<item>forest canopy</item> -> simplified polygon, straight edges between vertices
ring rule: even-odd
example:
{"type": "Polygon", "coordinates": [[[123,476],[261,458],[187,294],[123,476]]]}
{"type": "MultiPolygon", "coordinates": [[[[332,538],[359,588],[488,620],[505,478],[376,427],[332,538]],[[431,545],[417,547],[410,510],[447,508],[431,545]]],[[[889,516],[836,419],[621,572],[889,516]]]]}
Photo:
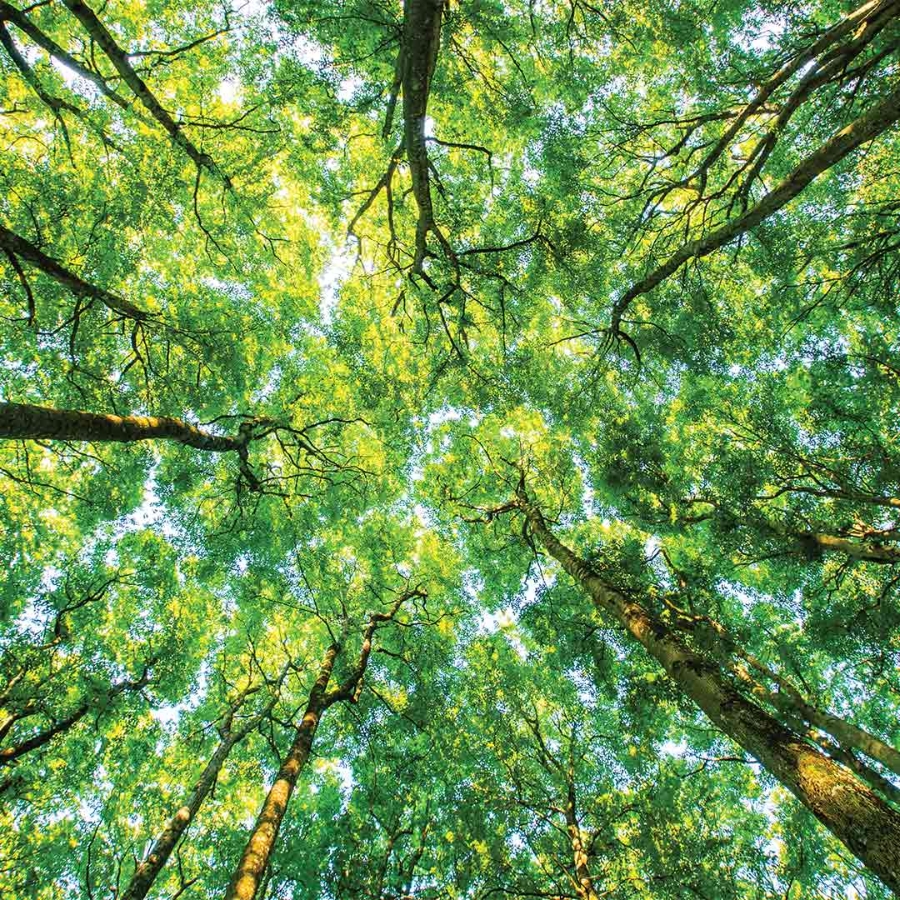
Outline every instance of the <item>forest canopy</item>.
{"type": "Polygon", "coordinates": [[[274,0],[0,0],[0,897],[45,900],[526,900],[883,900],[900,892],[900,0],[274,0]]]}

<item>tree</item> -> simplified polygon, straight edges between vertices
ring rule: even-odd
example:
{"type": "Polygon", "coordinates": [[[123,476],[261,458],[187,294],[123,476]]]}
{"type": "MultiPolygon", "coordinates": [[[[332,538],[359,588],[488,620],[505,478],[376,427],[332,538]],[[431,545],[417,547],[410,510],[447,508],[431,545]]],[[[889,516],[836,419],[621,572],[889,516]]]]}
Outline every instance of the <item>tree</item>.
{"type": "Polygon", "coordinates": [[[453,898],[881,898],[900,891],[900,496],[898,327],[900,2],[773,4],[763,0],[498,3],[493,0],[279,0],[275,5],[22,3],[0,4],[0,549],[0,894],[23,897],[448,899],[453,898]]]}

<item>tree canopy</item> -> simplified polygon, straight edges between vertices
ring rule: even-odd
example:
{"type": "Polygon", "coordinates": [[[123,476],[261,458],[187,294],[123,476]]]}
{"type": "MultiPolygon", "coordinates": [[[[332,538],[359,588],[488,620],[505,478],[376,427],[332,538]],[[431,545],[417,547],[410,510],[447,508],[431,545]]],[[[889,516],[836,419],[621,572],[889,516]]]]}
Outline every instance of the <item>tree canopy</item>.
{"type": "Polygon", "coordinates": [[[315,0],[105,0],[0,1],[0,896],[14,898],[297,900],[677,900],[881,900],[900,891],[900,0],[315,0]]]}

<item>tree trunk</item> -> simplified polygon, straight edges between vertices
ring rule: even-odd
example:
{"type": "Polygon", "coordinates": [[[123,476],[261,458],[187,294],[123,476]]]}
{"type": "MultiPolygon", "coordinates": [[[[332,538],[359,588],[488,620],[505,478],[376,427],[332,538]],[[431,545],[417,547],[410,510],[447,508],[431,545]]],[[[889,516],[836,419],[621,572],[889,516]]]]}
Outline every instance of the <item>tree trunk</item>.
{"type": "Polygon", "coordinates": [[[790,681],[741,647],[724,626],[710,617],[691,614],[667,601],[667,606],[673,615],[672,622],[677,629],[700,637],[702,649],[707,650],[745,682],[755,694],[774,708],[825,731],[838,741],[844,751],[855,749],[900,776],[900,751],[865,730],[810,703],[790,681]],[[741,666],[735,666],[734,659],[735,655],[778,686],[778,691],[771,691],[757,681],[741,666]]]}
{"type": "Polygon", "coordinates": [[[782,691],[777,695],[780,704],[789,708],[802,719],[826,732],[836,739],[842,747],[855,749],[883,765],[895,774],[900,775],[900,751],[868,732],[840,718],[809,704],[801,695],[792,691],[782,691]]]}
{"type": "MultiPolygon", "coordinates": [[[[274,698],[264,709],[236,731],[232,731],[230,723],[240,704],[231,708],[226,732],[200,776],[186,802],[177,811],[157,838],[149,854],[137,867],[128,885],[122,895],[122,900],[143,900],[167,862],[179,841],[197,814],[203,803],[215,785],[220,772],[232,749],[257,727],[274,705],[274,698]]],[[[240,701],[250,692],[245,691],[240,701]]]]}
{"type": "Polygon", "coordinates": [[[585,590],[600,610],[613,617],[660,663],[675,683],[706,713],[709,718],[791,791],[845,846],[896,893],[900,893],[900,815],[855,776],[817,750],[760,707],[746,699],[723,676],[719,667],[682,643],[673,631],[642,605],[607,586],[591,568],[553,535],[538,508],[520,491],[516,502],[526,517],[532,532],[548,551],[585,590]]]}
{"type": "Polygon", "coordinates": [[[433,231],[443,244],[442,236],[436,226],[431,195],[429,165],[425,131],[427,108],[432,78],[438,57],[443,6],[443,0],[404,0],[404,18],[403,43],[398,63],[402,70],[402,88],[404,123],[404,143],[412,180],[413,192],[418,209],[418,219],[416,233],[416,250],[413,271],[420,272],[425,256],[427,234],[433,231]]]}
{"type": "Polygon", "coordinates": [[[267,795],[226,894],[226,900],[253,900],[263,878],[300,771],[306,764],[320,719],[328,704],[326,693],[340,645],[334,642],[327,650],[317,678],[310,693],[307,706],[291,747],[284,759],[275,781],[267,795]]]}
{"type": "Polygon", "coordinates": [[[588,864],[588,855],[583,843],[577,810],[577,800],[574,782],[574,764],[570,757],[570,763],[568,773],[567,798],[565,813],[567,831],[569,835],[572,849],[575,875],[577,882],[576,890],[582,900],[599,900],[588,864]]]}
{"type": "Polygon", "coordinates": [[[341,650],[341,642],[332,643],[326,652],[321,668],[309,696],[307,708],[295,734],[294,742],[283,761],[275,781],[267,796],[226,894],[226,900],[254,900],[266,871],[286,809],[300,772],[308,760],[313,740],[322,716],[329,707],[340,701],[357,702],[371,651],[375,632],[380,624],[391,621],[407,601],[414,597],[424,598],[428,595],[420,588],[402,592],[387,613],[374,613],[369,616],[357,662],[350,674],[338,687],[328,690],[336,658],[341,650]]]}

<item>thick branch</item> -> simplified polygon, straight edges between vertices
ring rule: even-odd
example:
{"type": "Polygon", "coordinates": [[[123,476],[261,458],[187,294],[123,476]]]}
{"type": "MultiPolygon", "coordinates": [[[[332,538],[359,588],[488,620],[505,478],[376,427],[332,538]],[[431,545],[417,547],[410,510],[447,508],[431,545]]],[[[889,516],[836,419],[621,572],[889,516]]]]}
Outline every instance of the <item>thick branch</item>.
{"type": "Polygon", "coordinates": [[[897,88],[873,108],[836,134],[799,165],[775,188],[746,213],[703,237],[686,243],[664,263],[638,282],[632,285],[614,305],[611,325],[613,333],[619,333],[623,314],[636,298],[651,291],[673,274],[687,261],[704,257],[746,233],[783,207],[800,193],[814,180],[863,144],[878,136],[900,118],[900,88],[897,88]]]}
{"type": "Polygon", "coordinates": [[[186,153],[199,169],[204,169],[222,180],[230,187],[230,182],[218,169],[211,158],[196,147],[184,134],[179,125],[165,109],[128,60],[128,56],[119,46],[109,31],[90,8],[80,0],[64,0],[65,4],[107,56],[123,80],[131,89],[150,114],[164,129],[170,136],[173,142],[186,153]]]}
{"type": "Polygon", "coordinates": [[[68,289],[77,296],[96,299],[113,311],[128,318],[138,321],[146,321],[150,315],[119,296],[85,281],[44,253],[35,245],[6,228],[0,224],[0,247],[9,254],[31,264],[68,289]]]}
{"type": "Polygon", "coordinates": [[[51,56],[63,63],[76,74],[93,84],[107,97],[123,109],[128,110],[132,105],[120,95],[110,88],[106,80],[96,72],[83,65],[40,29],[25,15],[4,0],[0,0],[0,21],[8,21],[12,23],[51,56]]]}
{"type": "Polygon", "coordinates": [[[212,452],[239,452],[246,448],[248,438],[244,435],[237,437],[216,435],[176,418],[143,416],[120,416],[75,410],[59,409],[12,403],[0,403],[0,438],[16,439],[83,441],[124,443],[158,439],[174,441],[201,450],[212,452]]]}
{"type": "Polygon", "coordinates": [[[111,702],[125,691],[139,691],[149,683],[149,671],[146,667],[141,677],[135,681],[127,681],[112,687],[101,694],[90,698],[79,705],[73,712],[61,719],[54,721],[50,726],[15,745],[0,750],[0,767],[11,763],[23,756],[47,744],[60,734],[68,730],[78,722],[93,709],[103,702],[111,702]]]}

